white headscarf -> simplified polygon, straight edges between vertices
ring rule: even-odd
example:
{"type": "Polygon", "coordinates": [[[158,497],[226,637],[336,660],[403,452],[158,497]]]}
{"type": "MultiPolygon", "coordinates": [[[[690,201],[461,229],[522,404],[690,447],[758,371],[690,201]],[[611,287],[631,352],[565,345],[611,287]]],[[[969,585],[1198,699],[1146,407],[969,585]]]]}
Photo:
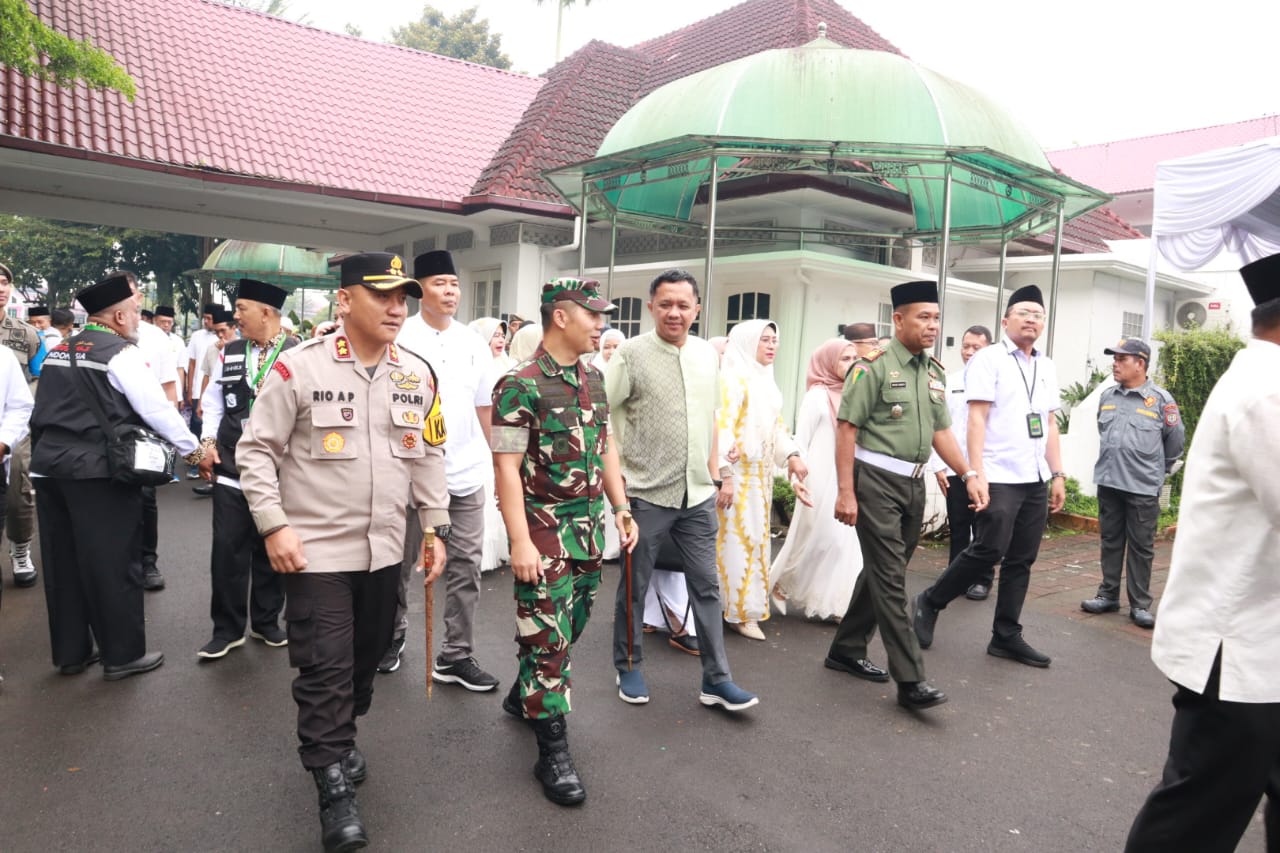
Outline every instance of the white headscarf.
{"type": "MultiPolygon", "coordinates": [[[[500,329],[505,337],[506,331],[506,324],[498,318],[484,317],[472,321],[467,325],[484,340],[486,347],[491,347],[493,337],[500,329]]],[[[493,356],[494,363],[498,370],[503,373],[514,365],[515,361],[504,352],[493,356]]]]}
{"type": "Polygon", "coordinates": [[[518,363],[522,363],[532,358],[542,340],[543,332],[541,325],[534,323],[526,323],[513,336],[508,349],[509,355],[518,363]]]}
{"type": "Polygon", "coordinates": [[[607,341],[616,339],[619,344],[626,339],[625,335],[619,330],[615,328],[610,328],[603,331],[600,338],[600,351],[595,354],[590,363],[597,369],[602,372],[605,370],[607,363],[603,357],[604,346],[607,341]]]}
{"type": "Polygon", "coordinates": [[[746,458],[759,459],[768,440],[775,432],[782,405],[782,394],[775,381],[773,365],[762,365],[756,358],[760,339],[768,327],[777,332],[776,322],[762,319],[740,322],[729,332],[728,341],[721,367],[727,381],[742,381],[746,387],[747,408],[743,432],[739,444],[739,450],[746,458]]]}

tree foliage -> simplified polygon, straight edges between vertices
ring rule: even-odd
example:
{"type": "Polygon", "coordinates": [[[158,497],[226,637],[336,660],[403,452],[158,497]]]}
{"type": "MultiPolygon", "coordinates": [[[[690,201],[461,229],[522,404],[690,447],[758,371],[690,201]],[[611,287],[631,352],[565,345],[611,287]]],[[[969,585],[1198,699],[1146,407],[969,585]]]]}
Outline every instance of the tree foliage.
{"type": "Polygon", "coordinates": [[[478,7],[471,7],[450,18],[443,12],[427,4],[419,20],[391,29],[391,42],[397,45],[502,69],[509,69],[512,63],[509,57],[501,51],[501,35],[490,34],[488,18],[476,21],[478,7]]]}
{"type": "MultiPolygon", "coordinates": [[[[221,0],[229,5],[244,8],[271,16],[285,18],[290,8],[290,0],[221,0]]],[[[309,14],[304,13],[293,20],[299,23],[306,24],[310,22],[309,14]]]]}
{"type": "Polygon", "coordinates": [[[96,47],[88,40],[75,40],[45,25],[27,5],[26,0],[0,0],[0,64],[16,70],[21,75],[49,81],[66,88],[80,81],[92,88],[116,90],[133,102],[136,95],[135,81],[108,53],[96,47]]]}

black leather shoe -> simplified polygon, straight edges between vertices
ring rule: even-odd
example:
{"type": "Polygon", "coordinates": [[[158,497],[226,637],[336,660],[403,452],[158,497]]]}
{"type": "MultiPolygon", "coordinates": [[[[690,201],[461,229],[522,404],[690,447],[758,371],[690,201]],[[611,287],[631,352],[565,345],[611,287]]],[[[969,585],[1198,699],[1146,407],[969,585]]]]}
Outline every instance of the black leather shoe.
{"type": "Polygon", "coordinates": [[[158,569],[154,564],[148,565],[144,564],[144,573],[143,588],[147,591],[158,591],[165,589],[165,581],[158,569]]]}
{"type": "Polygon", "coordinates": [[[922,710],[946,703],[949,699],[943,692],[933,687],[926,682],[905,682],[898,685],[897,701],[900,706],[913,710],[922,710]]]}
{"type": "Polygon", "coordinates": [[[685,653],[695,656],[701,656],[700,647],[697,638],[687,634],[677,635],[672,635],[668,641],[670,646],[685,653]]]}
{"type": "Polygon", "coordinates": [[[100,661],[100,653],[94,650],[85,661],[77,664],[70,664],[59,666],[59,672],[63,675],[75,675],[83,673],[88,667],[100,661]]]}
{"type": "Polygon", "coordinates": [[[1042,668],[1048,667],[1051,661],[1050,657],[1039,652],[1027,643],[1020,634],[1011,639],[1002,641],[992,638],[987,650],[989,655],[1013,660],[1030,666],[1042,668]]]}
{"type": "Polygon", "coordinates": [[[938,613],[926,600],[926,591],[918,594],[913,601],[913,628],[922,649],[927,649],[931,647],[933,640],[934,630],[938,613]]]}
{"type": "Polygon", "coordinates": [[[342,762],[335,762],[325,767],[311,770],[319,796],[320,816],[323,846],[326,853],[343,853],[364,848],[368,843],[368,837],[358,813],[354,787],[346,776],[342,762]]]}
{"type": "Polygon", "coordinates": [[[341,763],[347,778],[353,785],[360,785],[367,777],[367,763],[365,758],[356,746],[344,753],[341,763]]]}
{"type": "Polygon", "coordinates": [[[1155,619],[1148,609],[1143,608],[1131,607],[1130,612],[1130,618],[1132,622],[1140,628],[1149,629],[1154,628],[1155,623],[1155,619]]]}
{"type": "Polygon", "coordinates": [[[193,486],[192,491],[196,496],[203,497],[208,497],[212,496],[214,485],[208,482],[193,486]]]}
{"type": "Polygon", "coordinates": [[[966,598],[970,600],[979,601],[985,600],[989,597],[990,591],[989,585],[977,583],[969,586],[965,594],[966,598]]]}
{"type": "Polygon", "coordinates": [[[585,801],[586,793],[568,750],[566,721],[563,715],[549,718],[530,721],[534,729],[538,744],[539,758],[533,769],[534,774],[543,787],[544,795],[550,800],[560,805],[578,805],[585,801]]]}
{"type": "Polygon", "coordinates": [[[888,682],[890,677],[888,672],[866,659],[860,659],[852,662],[829,655],[824,659],[824,668],[845,672],[862,679],[873,682],[888,682]]]}
{"type": "Polygon", "coordinates": [[[1118,600],[1097,596],[1097,597],[1081,602],[1081,609],[1086,612],[1093,614],[1100,614],[1110,612],[1118,612],[1120,605],[1118,600]]]}
{"type": "Polygon", "coordinates": [[[104,665],[103,679],[109,681],[119,680],[127,677],[152,671],[161,666],[164,661],[163,653],[156,652],[143,655],[133,661],[120,665],[104,665]]]}
{"type": "Polygon", "coordinates": [[[501,704],[502,710],[512,716],[522,720],[524,719],[523,707],[520,697],[519,684],[518,680],[513,682],[511,687],[501,704]]]}

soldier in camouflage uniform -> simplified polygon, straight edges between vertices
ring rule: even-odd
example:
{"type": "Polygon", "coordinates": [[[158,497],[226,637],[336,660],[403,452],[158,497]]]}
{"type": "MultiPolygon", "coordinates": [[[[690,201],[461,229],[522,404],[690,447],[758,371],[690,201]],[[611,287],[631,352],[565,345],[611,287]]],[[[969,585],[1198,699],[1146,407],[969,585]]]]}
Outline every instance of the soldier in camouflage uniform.
{"type": "Polygon", "coordinates": [[[543,287],[541,310],[544,339],[531,360],[520,364],[500,381],[493,392],[492,435],[498,499],[510,539],[517,608],[518,676],[502,706],[508,713],[527,719],[535,730],[540,754],[534,772],[548,798],[561,805],[581,804],[586,794],[568,751],[565,716],[570,710],[570,649],[585,627],[601,577],[605,495],[613,507],[622,545],[630,551],[639,533],[631,520],[616,450],[608,440],[608,412],[601,373],[578,358],[593,351],[603,325],[602,314],[616,308],[599,296],[596,282],[561,278],[543,287]]]}

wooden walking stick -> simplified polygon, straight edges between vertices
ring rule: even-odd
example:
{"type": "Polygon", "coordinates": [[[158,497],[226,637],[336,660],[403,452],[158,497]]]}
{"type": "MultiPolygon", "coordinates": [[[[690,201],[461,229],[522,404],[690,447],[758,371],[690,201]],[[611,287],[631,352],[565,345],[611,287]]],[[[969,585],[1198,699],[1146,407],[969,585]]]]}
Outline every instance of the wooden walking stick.
{"type": "MultiPolygon", "coordinates": [[[[632,554],[630,549],[625,549],[624,554],[624,564],[626,599],[627,658],[628,671],[632,671],[633,645],[632,563],[632,554]]],[[[631,515],[625,515],[623,519],[624,535],[629,538],[631,533],[632,519],[631,515]]]]}
{"type": "Polygon", "coordinates": [[[424,533],[422,552],[422,561],[424,577],[425,607],[425,655],[426,695],[429,700],[432,695],[433,680],[432,675],[433,659],[432,655],[433,641],[433,624],[434,586],[430,576],[431,570],[434,564],[434,546],[435,534],[433,530],[429,530],[424,533]]]}

